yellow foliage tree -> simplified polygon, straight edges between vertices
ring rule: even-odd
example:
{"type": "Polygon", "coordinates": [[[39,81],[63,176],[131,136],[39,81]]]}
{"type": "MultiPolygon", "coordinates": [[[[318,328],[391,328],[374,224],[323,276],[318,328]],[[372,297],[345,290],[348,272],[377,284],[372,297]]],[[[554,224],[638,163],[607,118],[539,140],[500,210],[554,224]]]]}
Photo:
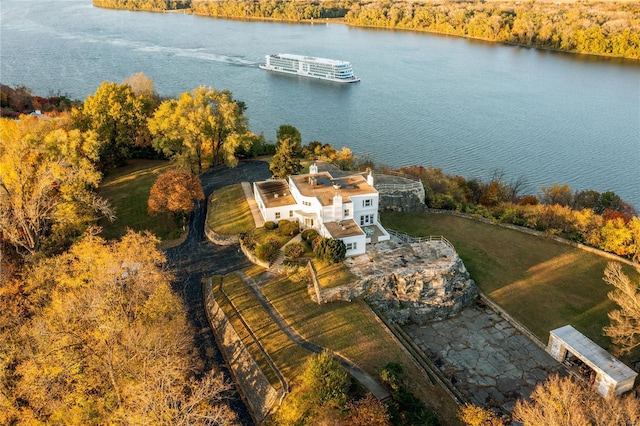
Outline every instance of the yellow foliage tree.
{"type": "Polygon", "coordinates": [[[608,294],[608,298],[618,304],[619,308],[608,313],[610,325],[603,328],[605,334],[611,338],[614,345],[621,353],[631,353],[635,349],[640,347],[640,283],[633,283],[627,275],[623,273],[620,263],[609,262],[604,272],[604,281],[616,288],[608,294]]]}
{"type": "Polygon", "coordinates": [[[625,426],[634,422],[640,417],[640,402],[631,395],[624,397],[612,397],[605,399],[581,383],[575,381],[570,377],[551,376],[544,384],[539,384],[530,396],[530,401],[518,400],[513,412],[514,419],[526,426],[552,425],[559,426],[590,426],[594,425],[625,426]]]}
{"type": "Polygon", "coordinates": [[[219,423],[235,421],[234,415],[222,401],[223,393],[230,388],[218,373],[211,371],[198,380],[196,374],[203,373],[200,359],[194,345],[194,334],[187,320],[185,307],[169,286],[173,278],[163,267],[164,256],[157,248],[158,240],[151,235],[129,232],[120,241],[108,242],[97,236],[87,235],[64,254],[42,261],[26,275],[26,285],[33,311],[33,319],[23,328],[25,337],[20,360],[15,370],[15,383],[8,406],[15,408],[13,421],[61,424],[154,424],[167,425],[205,423],[205,419],[218,419],[219,423]]]}
{"type": "Polygon", "coordinates": [[[94,191],[102,177],[96,170],[94,164],[98,157],[98,143],[93,132],[82,133],[78,130],[68,130],[65,120],[43,120],[33,117],[24,117],[19,121],[0,118],[0,226],[4,238],[25,254],[33,254],[39,251],[46,238],[51,245],[61,244],[50,240],[55,236],[63,240],[65,234],[81,233],[98,211],[110,216],[110,211],[106,202],[95,195],[94,191]]]}
{"type": "Polygon", "coordinates": [[[496,414],[491,410],[468,403],[466,403],[459,410],[458,416],[467,426],[503,426],[504,422],[496,416],[496,414]]]}
{"type": "Polygon", "coordinates": [[[249,148],[249,141],[245,136],[248,131],[248,121],[244,114],[244,103],[234,100],[230,91],[226,90],[219,92],[213,89],[202,86],[190,92],[183,93],[178,100],[169,100],[162,103],[149,121],[149,129],[155,138],[154,147],[182,166],[190,169],[192,173],[198,174],[209,167],[224,163],[231,167],[237,164],[235,154],[239,147],[244,145],[245,149],[249,148]]]}

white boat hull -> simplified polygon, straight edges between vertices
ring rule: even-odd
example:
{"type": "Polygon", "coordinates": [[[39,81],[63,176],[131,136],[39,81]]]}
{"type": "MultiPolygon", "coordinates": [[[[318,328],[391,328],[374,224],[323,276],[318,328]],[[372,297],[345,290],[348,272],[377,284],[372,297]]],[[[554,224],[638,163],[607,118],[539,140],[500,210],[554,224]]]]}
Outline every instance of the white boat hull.
{"type": "Polygon", "coordinates": [[[265,55],[266,63],[258,65],[260,69],[286,74],[299,76],[340,83],[354,83],[361,80],[353,74],[350,63],[343,61],[288,54],[279,54],[277,55],[265,55]],[[271,64],[272,60],[275,64],[271,64]]]}

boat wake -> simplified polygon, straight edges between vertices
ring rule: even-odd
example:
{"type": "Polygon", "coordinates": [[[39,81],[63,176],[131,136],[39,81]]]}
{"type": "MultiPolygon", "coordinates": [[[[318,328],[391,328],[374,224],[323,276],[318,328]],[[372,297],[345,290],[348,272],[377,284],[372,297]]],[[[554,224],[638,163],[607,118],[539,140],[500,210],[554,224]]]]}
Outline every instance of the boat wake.
{"type": "Polygon", "coordinates": [[[136,47],[135,50],[142,52],[146,52],[154,54],[161,54],[167,56],[171,56],[198,59],[199,60],[224,63],[236,66],[256,67],[260,64],[257,62],[248,60],[241,57],[224,55],[212,52],[206,48],[184,48],[156,45],[142,45],[136,47]]]}
{"type": "Polygon", "coordinates": [[[259,62],[249,60],[242,57],[220,54],[213,51],[214,46],[206,47],[187,48],[175,46],[169,46],[139,41],[128,40],[105,33],[104,29],[96,28],[94,33],[81,33],[62,31],[49,26],[43,25],[27,19],[14,20],[15,24],[5,22],[3,15],[3,28],[38,33],[49,38],[56,38],[62,40],[67,40],[89,44],[105,44],[124,49],[169,57],[192,58],[198,60],[224,63],[236,66],[258,67],[259,62]]]}

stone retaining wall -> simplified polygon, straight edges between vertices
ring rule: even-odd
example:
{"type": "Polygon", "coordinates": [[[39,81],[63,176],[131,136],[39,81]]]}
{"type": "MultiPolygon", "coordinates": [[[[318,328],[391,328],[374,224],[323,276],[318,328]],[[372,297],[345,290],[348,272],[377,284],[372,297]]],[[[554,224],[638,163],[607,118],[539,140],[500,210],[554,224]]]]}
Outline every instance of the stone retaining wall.
{"type": "Polygon", "coordinates": [[[239,239],[238,235],[221,235],[216,233],[205,224],[205,235],[211,242],[215,244],[224,246],[228,245],[232,245],[238,243],[239,239]]]}
{"type": "Polygon", "coordinates": [[[424,188],[408,187],[405,189],[400,188],[396,189],[379,189],[379,210],[384,211],[409,212],[421,212],[425,210],[424,195],[424,188]]]}
{"type": "Polygon", "coordinates": [[[280,393],[273,387],[243,343],[236,331],[219,306],[212,293],[211,279],[203,287],[205,298],[205,310],[219,347],[244,397],[250,412],[256,424],[260,424],[269,414],[280,398],[280,393]]]}

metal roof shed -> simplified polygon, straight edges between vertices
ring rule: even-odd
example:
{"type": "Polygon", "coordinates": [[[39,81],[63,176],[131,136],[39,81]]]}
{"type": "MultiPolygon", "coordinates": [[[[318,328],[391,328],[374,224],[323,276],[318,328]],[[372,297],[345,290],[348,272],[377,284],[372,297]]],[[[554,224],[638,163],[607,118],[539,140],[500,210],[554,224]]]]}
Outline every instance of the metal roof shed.
{"type": "Polygon", "coordinates": [[[598,393],[604,397],[621,394],[632,389],[638,373],[621,362],[570,325],[566,325],[551,331],[547,348],[547,352],[560,362],[564,362],[569,353],[575,356],[591,368],[596,374],[594,387],[598,393]]]}

